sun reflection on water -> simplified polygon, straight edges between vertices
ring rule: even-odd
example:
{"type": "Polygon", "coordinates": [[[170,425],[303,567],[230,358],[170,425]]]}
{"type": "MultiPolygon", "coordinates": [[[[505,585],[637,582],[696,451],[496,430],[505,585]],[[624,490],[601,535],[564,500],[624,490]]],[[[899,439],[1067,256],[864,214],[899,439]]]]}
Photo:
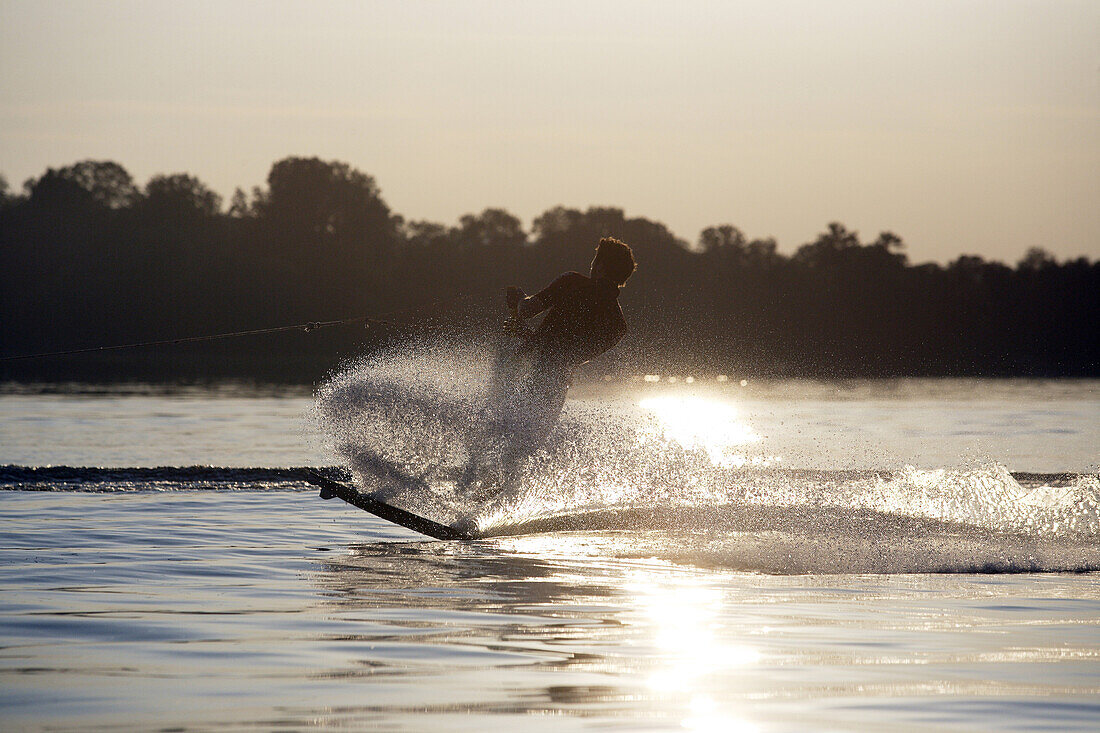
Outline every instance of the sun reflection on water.
{"type": "Polygon", "coordinates": [[[736,408],[729,403],[701,398],[666,395],[647,398],[639,401],[639,407],[652,413],[658,424],[642,434],[643,439],[657,439],[675,442],[687,450],[703,450],[714,464],[726,468],[738,468],[747,464],[768,465],[778,460],[777,456],[760,456],[750,457],[743,452],[733,451],[734,447],[758,443],[761,439],[748,423],[740,419],[736,408]]]}
{"type": "Polygon", "coordinates": [[[716,633],[720,626],[723,595],[719,589],[690,583],[668,583],[666,578],[656,580],[639,576],[629,587],[637,596],[639,609],[654,627],[653,645],[659,650],[662,668],[647,676],[647,686],[657,694],[679,693],[688,696],[688,713],[681,723],[685,729],[701,731],[756,731],[752,724],[718,705],[707,690],[714,677],[752,666],[760,660],[760,653],[752,647],[723,642],[716,633]]]}
{"type": "Polygon", "coordinates": [[[757,647],[729,637],[730,597],[706,576],[694,573],[637,552],[632,536],[613,533],[591,534],[556,533],[495,539],[499,550],[537,558],[555,567],[554,582],[567,582],[576,589],[597,589],[601,595],[594,599],[579,593],[578,604],[605,603],[607,593],[622,598],[621,607],[630,610],[616,617],[616,627],[623,630],[621,655],[605,651],[601,669],[638,680],[648,693],[641,697],[651,700],[661,711],[677,716],[683,729],[697,731],[757,731],[748,709],[742,709],[737,701],[756,689],[762,655],[757,647]]]}

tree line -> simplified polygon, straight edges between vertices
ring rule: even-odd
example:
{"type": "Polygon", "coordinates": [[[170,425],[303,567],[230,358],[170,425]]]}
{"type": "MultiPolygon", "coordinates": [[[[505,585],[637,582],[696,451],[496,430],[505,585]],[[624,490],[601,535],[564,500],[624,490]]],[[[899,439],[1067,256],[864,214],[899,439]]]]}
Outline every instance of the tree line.
{"type": "Polygon", "coordinates": [[[146,380],[231,377],[300,382],[314,381],[341,358],[414,337],[489,334],[503,317],[498,295],[508,283],[535,290],[565,269],[585,270],[598,238],[612,235],[632,245],[640,267],[620,297],[632,331],[613,355],[590,367],[597,373],[743,374],[760,377],[953,376],[1098,376],[1100,263],[1083,257],[1059,262],[1043,249],[1031,249],[1013,266],[964,254],[946,265],[909,263],[901,236],[886,231],[869,241],[836,222],[786,257],[773,238],[750,238],[730,223],[706,227],[692,246],[659,223],[612,207],[548,208],[526,231],[518,218],[499,207],[465,215],[454,225],[406,219],[389,209],[374,178],[342,162],[292,156],[272,164],[265,186],[236,191],[228,203],[191,174],[155,175],[142,187],[116,162],[90,160],[47,171],[15,192],[0,178],[0,356],[183,337],[365,315],[377,320],[335,328],[83,356],[0,362],[0,379],[44,380],[133,378],[146,380]]]}

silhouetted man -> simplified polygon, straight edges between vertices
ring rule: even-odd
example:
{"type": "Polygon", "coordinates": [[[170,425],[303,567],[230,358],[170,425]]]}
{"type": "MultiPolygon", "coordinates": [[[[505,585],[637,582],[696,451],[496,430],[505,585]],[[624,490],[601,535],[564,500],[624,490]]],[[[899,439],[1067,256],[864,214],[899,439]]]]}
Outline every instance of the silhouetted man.
{"type": "Polygon", "coordinates": [[[519,287],[508,287],[505,301],[512,314],[507,330],[521,339],[521,343],[498,366],[489,406],[489,432],[501,445],[501,467],[500,488],[511,490],[520,462],[542,444],[559,417],[576,367],[603,353],[617,344],[626,331],[626,323],[618,302],[619,290],[637,267],[629,245],[613,238],[603,238],[598,244],[589,277],[572,271],[564,273],[537,293],[528,297],[519,287]],[[529,331],[524,321],[546,311],[545,317],[534,331],[529,331]]]}

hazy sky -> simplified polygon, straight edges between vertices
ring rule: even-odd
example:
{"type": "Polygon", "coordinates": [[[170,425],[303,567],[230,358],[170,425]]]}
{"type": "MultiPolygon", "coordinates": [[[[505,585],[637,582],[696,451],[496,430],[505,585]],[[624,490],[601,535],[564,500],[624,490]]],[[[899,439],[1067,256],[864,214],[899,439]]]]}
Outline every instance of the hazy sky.
{"type": "Polygon", "coordinates": [[[0,0],[0,170],[13,188],[53,167],[89,158],[118,160],[142,183],[155,173],[190,172],[224,195],[263,183],[271,163],[290,154],[342,160],[376,177],[391,208],[407,218],[453,223],[462,214],[502,206],[526,221],[552,206],[612,205],[661,222],[692,243],[707,225],[731,222],[751,236],[775,236],[787,253],[838,219],[868,240],[887,228],[905,238],[914,261],[947,260],[965,252],[1015,262],[1029,246],[1042,245],[1060,256],[1100,256],[1100,1],[1054,1],[682,2],[607,1],[497,2],[182,2],[68,2],[0,0]]]}

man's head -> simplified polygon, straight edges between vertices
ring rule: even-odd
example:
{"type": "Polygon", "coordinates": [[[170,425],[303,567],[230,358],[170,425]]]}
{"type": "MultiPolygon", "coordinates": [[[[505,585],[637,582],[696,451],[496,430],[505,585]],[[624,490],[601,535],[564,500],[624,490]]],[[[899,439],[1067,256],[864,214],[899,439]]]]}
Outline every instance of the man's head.
{"type": "Polygon", "coordinates": [[[591,265],[591,272],[593,279],[602,277],[610,280],[621,288],[636,268],[636,263],[631,248],[626,244],[614,238],[608,237],[601,239],[596,249],[596,253],[591,265]]]}

